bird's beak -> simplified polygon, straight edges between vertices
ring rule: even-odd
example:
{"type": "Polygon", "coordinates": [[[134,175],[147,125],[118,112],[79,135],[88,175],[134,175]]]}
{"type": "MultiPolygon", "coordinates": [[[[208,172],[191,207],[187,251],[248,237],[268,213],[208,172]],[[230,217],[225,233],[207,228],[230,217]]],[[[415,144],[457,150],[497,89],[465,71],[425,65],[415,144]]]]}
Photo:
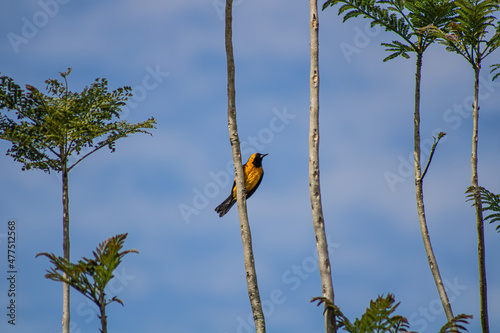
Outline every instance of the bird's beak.
{"type": "Polygon", "coordinates": [[[268,155],[269,154],[261,154],[261,158],[262,158],[268,155]]]}

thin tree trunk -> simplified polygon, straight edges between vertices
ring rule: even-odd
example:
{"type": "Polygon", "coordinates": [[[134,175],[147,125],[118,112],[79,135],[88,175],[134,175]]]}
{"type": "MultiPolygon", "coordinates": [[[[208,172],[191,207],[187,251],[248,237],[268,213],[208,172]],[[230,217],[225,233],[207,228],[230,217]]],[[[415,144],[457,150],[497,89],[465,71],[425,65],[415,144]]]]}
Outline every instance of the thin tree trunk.
{"type": "Polygon", "coordinates": [[[101,329],[101,333],[107,333],[107,324],[106,307],[106,303],[104,295],[101,295],[100,298],[100,311],[101,329]]]}
{"type": "MultiPolygon", "coordinates": [[[[334,294],[327,240],[325,232],[323,211],[322,210],[319,173],[319,92],[318,33],[319,25],[317,7],[317,0],[310,0],[310,53],[311,57],[310,80],[310,120],[309,143],[309,178],[310,198],[312,210],[313,225],[316,239],[316,243],[318,254],[319,268],[322,285],[322,295],[334,304],[334,294]]],[[[336,332],[336,326],[334,313],[331,308],[326,307],[325,301],[325,332],[330,333],[336,332]]]]}
{"type": "Polygon", "coordinates": [[[474,95],[473,114],[473,129],[472,144],[471,167],[472,174],[471,179],[471,184],[474,190],[474,199],[476,215],[476,219],[478,243],[479,288],[480,292],[480,311],[482,331],[484,333],[489,333],[489,327],[488,315],[487,292],[486,271],[485,262],[485,251],[484,230],[483,213],[478,181],[478,172],[477,168],[478,160],[477,154],[478,148],[478,127],[479,109],[478,102],[480,65],[476,64],[474,67],[475,75],[474,95]]]}
{"type": "Polygon", "coordinates": [[[254,260],[250,227],[248,219],[246,201],[246,189],[244,183],[244,178],[239,139],[237,129],[235,101],[235,71],[232,40],[232,0],[226,0],[226,4],[225,13],[226,17],[225,22],[225,38],[227,61],[227,65],[228,85],[227,89],[228,99],[228,122],[229,132],[235,169],[237,189],[237,201],[244,255],[244,260],[249,297],[254,319],[255,327],[257,333],[265,333],[265,323],[257,280],[257,275],[254,260]]]}
{"type": "MultiPolygon", "coordinates": [[[[63,150],[61,150],[62,164],[62,187],[63,217],[63,254],[64,258],[70,262],[70,249],[69,226],[69,201],[68,178],[68,173],[66,161],[66,157],[63,150]]],[[[70,285],[66,283],[63,283],[63,310],[62,323],[63,333],[70,333],[70,285]]],[[[64,277],[66,278],[68,277],[65,272],[64,277]]]]}
{"type": "Polygon", "coordinates": [[[420,86],[422,62],[422,53],[418,53],[417,56],[416,79],[415,86],[415,102],[414,125],[414,157],[415,179],[416,195],[417,209],[422,237],[430,268],[448,321],[450,321],[454,318],[452,310],[439,270],[436,258],[435,258],[430,238],[426,220],[423,195],[423,177],[421,172],[420,123],[420,86]]]}

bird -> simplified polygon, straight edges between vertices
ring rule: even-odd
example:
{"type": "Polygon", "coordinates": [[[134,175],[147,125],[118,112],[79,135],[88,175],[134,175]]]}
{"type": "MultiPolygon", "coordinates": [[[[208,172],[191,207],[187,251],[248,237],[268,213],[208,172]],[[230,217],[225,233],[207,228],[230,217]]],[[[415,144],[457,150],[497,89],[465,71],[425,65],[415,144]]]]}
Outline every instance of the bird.
{"type": "MultiPolygon", "coordinates": [[[[262,180],[264,173],[262,166],[262,159],[269,154],[253,153],[249,158],[247,162],[243,167],[244,175],[244,182],[246,190],[247,190],[246,199],[250,198],[259,186],[262,180]]],[[[219,217],[223,217],[231,208],[235,204],[237,200],[236,187],[236,179],[235,177],[230,195],[218,206],[214,209],[219,215],[219,217]]]]}

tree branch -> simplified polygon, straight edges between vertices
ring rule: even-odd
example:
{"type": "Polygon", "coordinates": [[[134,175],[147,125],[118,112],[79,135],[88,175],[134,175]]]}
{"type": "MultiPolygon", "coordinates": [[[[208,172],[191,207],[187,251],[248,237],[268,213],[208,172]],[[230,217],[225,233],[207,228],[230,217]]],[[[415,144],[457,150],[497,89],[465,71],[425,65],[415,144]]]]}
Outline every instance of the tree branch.
{"type": "Polygon", "coordinates": [[[438,143],[439,143],[440,139],[446,135],[446,133],[442,132],[440,132],[437,137],[437,140],[434,136],[434,142],[432,146],[430,154],[429,159],[420,178],[420,181],[423,181],[424,177],[426,174],[429,167],[434,154],[436,148],[438,143]]]}

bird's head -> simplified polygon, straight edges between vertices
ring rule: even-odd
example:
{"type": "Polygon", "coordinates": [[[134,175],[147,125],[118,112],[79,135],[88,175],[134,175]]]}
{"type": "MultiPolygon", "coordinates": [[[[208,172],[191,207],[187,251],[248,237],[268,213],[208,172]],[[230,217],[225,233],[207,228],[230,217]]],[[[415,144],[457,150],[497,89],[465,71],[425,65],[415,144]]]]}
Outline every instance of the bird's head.
{"type": "Polygon", "coordinates": [[[265,154],[255,153],[254,154],[250,156],[249,161],[246,163],[250,162],[253,163],[255,167],[261,167],[262,165],[262,159],[269,154],[265,154]]]}

